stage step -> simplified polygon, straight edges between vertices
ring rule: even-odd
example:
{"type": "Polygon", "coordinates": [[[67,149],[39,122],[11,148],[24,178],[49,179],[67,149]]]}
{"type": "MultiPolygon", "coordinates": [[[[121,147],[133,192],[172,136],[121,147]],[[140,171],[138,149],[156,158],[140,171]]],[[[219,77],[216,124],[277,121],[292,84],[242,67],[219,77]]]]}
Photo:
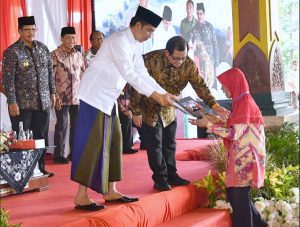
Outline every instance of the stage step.
{"type": "Polygon", "coordinates": [[[232,225],[229,211],[227,210],[212,209],[202,208],[198,208],[165,222],[155,226],[156,227],[183,227],[181,226],[188,227],[231,227],[232,225]]]}

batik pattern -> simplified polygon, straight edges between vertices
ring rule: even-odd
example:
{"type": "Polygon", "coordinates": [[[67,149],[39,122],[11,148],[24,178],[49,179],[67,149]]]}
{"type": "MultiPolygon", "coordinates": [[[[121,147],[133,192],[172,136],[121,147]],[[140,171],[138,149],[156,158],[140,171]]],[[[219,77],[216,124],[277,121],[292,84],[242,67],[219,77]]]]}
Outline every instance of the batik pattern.
{"type": "MultiPolygon", "coordinates": [[[[177,68],[172,65],[168,60],[164,51],[158,50],[144,55],[144,62],[150,76],[154,78],[157,83],[167,92],[178,97],[186,86],[189,81],[192,86],[198,95],[211,109],[216,103],[215,98],[211,94],[203,78],[199,75],[197,67],[193,61],[187,56],[186,60],[177,68]]],[[[138,115],[142,114],[143,122],[153,127],[155,127],[159,117],[162,119],[163,126],[166,127],[173,122],[176,116],[176,110],[172,107],[162,107],[153,99],[140,94],[131,86],[131,93],[130,98],[132,111],[133,115],[138,115]]]]}
{"type": "Polygon", "coordinates": [[[85,60],[80,52],[74,49],[69,53],[61,46],[52,52],[51,51],[51,56],[53,63],[53,74],[54,74],[57,93],[61,100],[63,105],[79,105],[79,101],[76,97],[82,75],[85,70],[87,66],[85,60]]]}
{"type": "Polygon", "coordinates": [[[54,94],[56,93],[54,77],[53,76],[53,67],[50,53],[46,45],[34,39],[32,49],[23,42],[20,37],[20,39],[5,50],[3,54],[2,79],[2,86],[6,96],[8,104],[18,104],[20,109],[33,110],[47,110],[51,105],[50,98],[50,94],[54,94]]]}

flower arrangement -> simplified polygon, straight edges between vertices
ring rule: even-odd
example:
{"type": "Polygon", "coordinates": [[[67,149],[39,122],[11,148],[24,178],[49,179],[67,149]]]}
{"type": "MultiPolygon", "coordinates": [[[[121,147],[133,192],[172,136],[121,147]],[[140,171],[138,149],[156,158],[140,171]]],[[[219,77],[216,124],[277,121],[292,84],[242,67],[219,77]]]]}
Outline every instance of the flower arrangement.
{"type": "Polygon", "coordinates": [[[256,199],[255,206],[260,213],[263,218],[273,227],[290,227],[299,226],[299,188],[293,188],[288,190],[289,196],[287,196],[285,200],[273,198],[270,200],[265,199],[261,197],[256,199]]]}
{"type": "Polygon", "coordinates": [[[4,150],[7,150],[8,152],[9,148],[8,149],[7,145],[11,145],[14,141],[14,137],[13,133],[9,133],[1,131],[0,132],[0,152],[4,150]]]}
{"type": "Polygon", "coordinates": [[[226,178],[226,174],[224,171],[221,175],[221,173],[218,174],[218,178],[215,182],[217,183],[215,185],[213,177],[211,174],[211,171],[209,171],[207,176],[204,178],[200,180],[196,180],[194,183],[198,188],[201,187],[205,189],[208,194],[209,205],[208,207],[216,209],[228,209],[232,214],[232,208],[229,202],[227,201],[226,196],[226,188],[225,184],[226,178]]]}

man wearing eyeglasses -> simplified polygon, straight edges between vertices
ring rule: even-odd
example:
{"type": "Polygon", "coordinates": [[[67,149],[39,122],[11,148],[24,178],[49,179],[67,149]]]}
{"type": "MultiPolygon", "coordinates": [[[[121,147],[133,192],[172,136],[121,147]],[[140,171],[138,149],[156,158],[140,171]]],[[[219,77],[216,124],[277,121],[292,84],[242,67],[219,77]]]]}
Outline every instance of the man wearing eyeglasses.
{"type": "MultiPolygon", "coordinates": [[[[155,100],[140,94],[131,87],[131,94],[130,98],[134,124],[138,127],[142,127],[144,139],[146,137],[145,144],[148,156],[149,165],[153,173],[152,178],[154,181],[154,188],[159,191],[164,191],[171,190],[170,185],[180,186],[190,184],[189,180],[182,179],[177,173],[175,158],[176,145],[175,138],[177,125],[176,112],[174,107],[161,107],[155,100]]],[[[226,110],[218,105],[215,99],[210,92],[203,78],[199,75],[197,67],[187,54],[188,50],[188,45],[184,38],[180,36],[175,36],[168,41],[165,50],[159,50],[151,52],[143,56],[146,67],[150,76],[154,78],[159,85],[169,93],[178,96],[185,87],[190,83],[200,98],[220,116],[225,116],[226,110]]]]}
{"type": "MultiPolygon", "coordinates": [[[[23,121],[24,130],[33,130],[33,139],[44,139],[46,147],[48,144],[48,135],[49,125],[50,107],[53,108],[55,104],[55,93],[56,95],[55,81],[53,75],[53,68],[50,53],[46,45],[38,41],[34,40],[35,34],[37,30],[35,23],[34,16],[22,17],[18,18],[18,31],[20,36],[19,40],[7,48],[3,54],[3,71],[2,84],[7,100],[10,118],[12,125],[12,129],[18,133],[19,129],[19,122],[23,121]]],[[[46,148],[39,160],[39,168],[42,173],[47,174],[50,178],[55,173],[50,173],[45,170],[45,164],[44,159],[46,152],[46,148]]]]}
{"type": "Polygon", "coordinates": [[[72,161],[73,143],[79,108],[79,101],[76,97],[81,79],[83,73],[87,67],[86,62],[81,53],[74,48],[76,41],[76,33],[74,27],[63,27],[61,30],[61,37],[62,45],[55,50],[51,52],[51,56],[53,64],[53,72],[55,79],[57,95],[55,110],[57,121],[55,126],[54,141],[55,148],[54,151],[54,163],[61,164],[67,164],[72,161]],[[65,144],[69,118],[70,116],[70,128],[69,143],[70,147],[69,160],[64,156],[65,144]]]}
{"type": "Polygon", "coordinates": [[[90,49],[86,50],[83,54],[83,56],[86,60],[88,66],[89,65],[91,61],[95,56],[98,50],[100,49],[103,42],[105,38],[105,36],[102,32],[98,31],[93,31],[90,36],[90,41],[91,45],[92,45],[90,49]]]}

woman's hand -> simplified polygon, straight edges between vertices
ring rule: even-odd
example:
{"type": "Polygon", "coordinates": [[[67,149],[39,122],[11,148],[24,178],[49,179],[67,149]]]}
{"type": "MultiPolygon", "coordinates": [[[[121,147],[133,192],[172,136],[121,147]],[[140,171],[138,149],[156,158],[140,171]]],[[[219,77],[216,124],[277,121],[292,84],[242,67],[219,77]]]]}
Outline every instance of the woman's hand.
{"type": "Polygon", "coordinates": [[[209,121],[208,120],[205,114],[201,113],[200,113],[202,117],[202,119],[188,119],[189,123],[192,123],[190,124],[195,125],[199,127],[206,128],[207,128],[207,125],[209,121]]]}
{"type": "Polygon", "coordinates": [[[209,121],[213,124],[218,124],[218,122],[219,124],[218,117],[213,114],[209,113],[205,115],[207,117],[208,121],[209,121]]]}

